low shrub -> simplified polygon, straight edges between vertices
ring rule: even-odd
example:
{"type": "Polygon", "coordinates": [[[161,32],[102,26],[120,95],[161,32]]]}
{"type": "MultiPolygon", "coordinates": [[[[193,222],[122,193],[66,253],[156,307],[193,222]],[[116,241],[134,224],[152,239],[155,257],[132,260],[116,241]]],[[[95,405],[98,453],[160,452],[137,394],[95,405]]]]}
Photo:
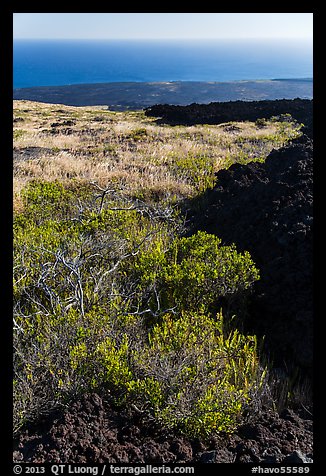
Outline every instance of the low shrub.
{"type": "Polygon", "coordinates": [[[214,313],[222,303],[222,297],[225,308],[230,312],[236,301],[243,300],[246,292],[251,289],[254,282],[259,279],[259,272],[255,266],[248,252],[238,253],[234,245],[228,246],[222,246],[219,237],[200,231],[190,237],[177,237],[167,246],[158,239],[150,247],[140,252],[136,258],[131,271],[135,273],[135,279],[142,290],[148,289],[151,296],[148,303],[153,312],[157,307],[158,295],[157,291],[159,288],[160,307],[165,309],[172,308],[185,311],[199,311],[207,314],[214,313]]]}
{"type": "Polygon", "coordinates": [[[74,396],[90,389],[108,392],[115,403],[121,405],[133,403],[163,424],[193,436],[205,436],[218,431],[232,431],[259,383],[259,366],[256,339],[226,328],[223,322],[223,299],[230,304],[249,291],[259,274],[248,253],[238,253],[234,246],[222,246],[220,238],[201,232],[191,237],[179,237],[180,223],[178,213],[159,204],[155,207],[136,200],[128,203],[116,194],[92,195],[89,189],[76,187],[72,190],[58,183],[33,182],[24,192],[25,208],[15,219],[14,316],[14,426],[16,432],[22,425],[67,402],[74,396]]]}
{"type": "Polygon", "coordinates": [[[141,352],[133,353],[133,365],[138,379],[128,386],[140,408],[150,408],[153,413],[165,426],[175,428],[190,436],[206,436],[219,431],[229,432],[235,428],[239,419],[243,405],[249,401],[252,388],[260,384],[257,379],[258,364],[256,340],[253,336],[243,336],[236,331],[224,336],[222,314],[218,314],[214,319],[203,314],[182,312],[175,320],[175,315],[165,314],[160,322],[150,330],[148,345],[144,346],[141,352]]]}
{"type": "Polygon", "coordinates": [[[173,161],[172,171],[176,176],[185,178],[195,189],[197,193],[203,192],[207,189],[213,187],[215,179],[216,163],[216,159],[207,155],[198,155],[187,154],[189,155],[175,157],[173,161]]]}

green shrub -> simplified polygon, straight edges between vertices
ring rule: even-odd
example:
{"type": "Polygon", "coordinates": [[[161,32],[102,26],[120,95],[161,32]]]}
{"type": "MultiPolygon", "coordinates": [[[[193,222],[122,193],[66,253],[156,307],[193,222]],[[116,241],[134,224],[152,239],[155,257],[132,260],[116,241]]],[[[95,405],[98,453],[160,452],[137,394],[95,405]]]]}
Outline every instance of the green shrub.
{"type": "Polygon", "coordinates": [[[193,155],[189,154],[186,156],[178,157],[174,157],[172,171],[178,177],[185,177],[190,184],[195,187],[196,192],[204,192],[208,188],[212,188],[215,181],[215,159],[207,155],[193,155]]]}
{"type": "Polygon", "coordinates": [[[15,129],[13,132],[13,139],[16,140],[20,139],[23,136],[27,133],[27,131],[22,129],[15,129]]]}
{"type": "MultiPolygon", "coordinates": [[[[188,238],[176,238],[166,250],[163,243],[158,241],[153,244],[152,248],[140,253],[135,260],[134,268],[141,288],[150,288],[159,289],[163,308],[172,308],[176,306],[179,310],[185,310],[200,311],[206,313],[215,312],[222,298],[230,305],[237,300],[242,299],[253,284],[259,277],[259,273],[248,252],[238,253],[234,245],[230,246],[221,246],[221,240],[217,237],[204,232],[199,232],[188,238]]],[[[154,295],[152,300],[154,307],[157,300],[154,295]]]]}
{"type": "Polygon", "coordinates": [[[145,128],[138,128],[133,130],[132,130],[128,137],[129,138],[137,142],[143,140],[144,138],[147,139],[148,135],[147,129],[145,128]]]}
{"type": "Polygon", "coordinates": [[[32,180],[23,191],[21,195],[25,206],[26,214],[28,209],[28,216],[38,222],[49,218],[54,212],[56,216],[67,213],[71,205],[71,200],[74,199],[73,195],[69,193],[59,181],[50,182],[46,182],[39,180],[32,180]]]}
{"type": "Polygon", "coordinates": [[[177,320],[169,314],[164,315],[161,323],[155,325],[149,334],[148,344],[144,343],[141,349],[132,353],[130,360],[135,379],[126,386],[130,396],[137,404],[139,408],[150,410],[157,420],[161,421],[165,426],[176,429],[190,436],[206,436],[219,431],[231,431],[235,428],[240,417],[243,405],[249,402],[252,390],[260,384],[257,377],[259,366],[257,356],[256,339],[252,336],[244,336],[235,331],[224,337],[222,315],[218,314],[215,320],[202,314],[182,313],[177,320]]]}
{"type": "Polygon", "coordinates": [[[193,436],[206,436],[218,431],[232,431],[258,383],[257,378],[259,367],[255,337],[242,335],[237,331],[226,331],[221,314],[216,311],[247,293],[259,275],[248,253],[237,253],[235,246],[222,246],[219,238],[200,231],[192,237],[178,237],[179,216],[160,204],[155,208],[136,201],[131,204],[121,199],[108,198],[100,207],[87,188],[35,181],[23,193],[25,204],[24,211],[15,217],[14,232],[15,265],[14,270],[14,425],[16,432],[24,423],[34,420],[84,391],[97,390],[110,393],[111,399],[120,405],[133,403],[163,424],[193,436]]]}

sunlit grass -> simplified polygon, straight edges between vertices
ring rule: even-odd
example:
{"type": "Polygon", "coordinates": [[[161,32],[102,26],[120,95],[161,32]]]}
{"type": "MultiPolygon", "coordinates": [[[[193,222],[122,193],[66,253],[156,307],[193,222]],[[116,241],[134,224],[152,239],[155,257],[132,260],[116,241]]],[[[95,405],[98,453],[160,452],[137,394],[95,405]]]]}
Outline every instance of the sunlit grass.
{"type": "Polygon", "coordinates": [[[19,206],[19,197],[21,189],[32,179],[41,178],[46,181],[59,180],[68,181],[73,179],[87,182],[96,181],[103,186],[113,183],[117,186],[123,187],[126,194],[135,194],[150,190],[158,197],[172,194],[179,199],[192,197],[211,185],[217,171],[234,163],[260,159],[264,160],[271,150],[282,146],[286,141],[300,133],[298,124],[273,121],[265,121],[264,128],[253,122],[237,122],[215,125],[172,126],[155,124],[155,118],[147,118],[143,111],[114,112],[101,107],[76,107],[38,103],[29,101],[14,101],[14,201],[15,207],[19,206]]]}

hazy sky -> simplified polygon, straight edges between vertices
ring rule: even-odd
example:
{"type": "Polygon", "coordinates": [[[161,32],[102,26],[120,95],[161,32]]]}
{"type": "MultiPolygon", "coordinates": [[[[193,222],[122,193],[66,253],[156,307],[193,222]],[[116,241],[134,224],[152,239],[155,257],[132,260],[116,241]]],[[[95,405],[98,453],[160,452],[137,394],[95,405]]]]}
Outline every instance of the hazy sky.
{"type": "Polygon", "coordinates": [[[307,13],[14,13],[13,24],[14,38],[91,39],[170,39],[227,38],[312,38],[313,26],[313,13],[307,13]]]}

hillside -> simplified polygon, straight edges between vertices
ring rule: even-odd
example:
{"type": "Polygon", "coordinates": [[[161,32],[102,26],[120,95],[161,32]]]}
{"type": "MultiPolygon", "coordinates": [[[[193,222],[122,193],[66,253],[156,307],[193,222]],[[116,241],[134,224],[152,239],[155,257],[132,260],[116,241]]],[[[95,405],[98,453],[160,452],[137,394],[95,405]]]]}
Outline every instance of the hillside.
{"type": "Polygon", "coordinates": [[[21,101],[14,101],[14,208],[15,212],[14,319],[14,460],[18,462],[149,462],[264,462],[307,463],[312,461],[312,411],[310,384],[300,369],[311,365],[310,342],[306,340],[306,362],[298,359],[301,335],[295,331],[296,339],[284,339],[301,306],[301,329],[305,337],[310,331],[311,275],[304,263],[310,260],[312,140],[302,134],[304,124],[312,130],[309,101],[302,103],[300,122],[290,115],[298,102],[290,102],[288,111],[261,116],[259,108],[251,119],[236,118],[206,123],[198,121],[199,106],[194,107],[197,120],[186,107],[189,124],[164,121],[163,115],[150,117],[143,111],[112,111],[99,107],[79,107],[21,101]],[[291,342],[292,348],[277,361],[272,361],[276,332],[285,334],[277,353],[291,342]],[[275,313],[288,321],[288,327],[271,327],[275,313]],[[303,294],[296,301],[293,291],[299,287],[303,294]],[[288,293],[278,299],[284,283],[288,293]],[[306,271],[300,277],[294,265],[306,271]],[[288,315],[283,314],[289,301],[288,315]]]}
{"type": "Polygon", "coordinates": [[[177,199],[193,196],[207,188],[215,179],[215,172],[235,162],[264,159],[272,149],[280,147],[288,140],[298,135],[299,124],[276,119],[268,120],[262,125],[253,121],[212,124],[178,125],[172,128],[167,124],[157,124],[157,117],[147,117],[143,111],[117,112],[109,111],[102,107],[74,107],[36,103],[29,101],[14,101],[14,191],[18,193],[21,188],[32,179],[39,178],[46,180],[53,180],[57,179],[69,182],[73,179],[87,182],[97,180],[100,186],[112,181],[123,187],[127,194],[143,193],[161,198],[173,195],[177,199]]]}

